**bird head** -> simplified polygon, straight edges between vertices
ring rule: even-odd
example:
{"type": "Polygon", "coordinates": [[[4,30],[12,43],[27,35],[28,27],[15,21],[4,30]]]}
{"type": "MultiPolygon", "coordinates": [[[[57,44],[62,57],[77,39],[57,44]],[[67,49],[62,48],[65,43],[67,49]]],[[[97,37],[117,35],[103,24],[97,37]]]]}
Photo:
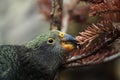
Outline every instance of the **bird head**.
{"type": "Polygon", "coordinates": [[[48,33],[38,36],[37,38],[30,42],[26,45],[27,47],[32,49],[30,55],[32,52],[32,57],[31,61],[32,63],[30,64],[34,64],[34,65],[37,70],[41,70],[41,66],[43,71],[44,70],[43,72],[52,72],[56,70],[62,63],[63,62],[67,59],[66,58],[69,54],[70,53],[75,49],[76,49],[76,45],[77,41],[76,42],[75,38],[70,35],[60,31],[54,30],[53,31],[49,31],[48,33]]]}
{"type": "Polygon", "coordinates": [[[47,50],[52,51],[53,49],[53,54],[56,50],[56,54],[60,54],[59,53],[62,55],[67,55],[68,54],[75,49],[76,49],[77,42],[75,38],[72,36],[63,32],[56,30],[51,31],[47,32],[49,33],[43,34],[39,36],[35,39],[31,41],[27,44],[27,47],[31,48],[35,50],[36,49],[44,50],[47,51],[47,50]]]}

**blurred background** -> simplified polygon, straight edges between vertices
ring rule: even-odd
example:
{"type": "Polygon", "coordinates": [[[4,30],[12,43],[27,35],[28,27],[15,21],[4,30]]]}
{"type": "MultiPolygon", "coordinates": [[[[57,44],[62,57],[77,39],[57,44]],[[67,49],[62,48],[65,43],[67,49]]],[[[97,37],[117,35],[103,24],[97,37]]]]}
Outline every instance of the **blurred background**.
{"type": "MultiPolygon", "coordinates": [[[[35,38],[36,36],[46,32],[49,31],[50,23],[50,18],[51,4],[51,0],[0,0],[0,44],[23,44],[35,38]]],[[[77,0],[64,0],[64,6],[63,13],[64,11],[63,17],[63,24],[62,31],[66,32],[74,36],[77,36],[79,32],[83,31],[86,27],[93,23],[95,23],[100,20],[99,16],[89,16],[88,14],[90,7],[90,3],[81,2],[81,3],[76,6],[75,6],[76,2],[75,1],[77,0]]],[[[94,66],[88,66],[74,69],[65,71],[63,71],[61,80],[120,80],[120,60],[116,60],[116,61],[111,62],[94,66]],[[75,75],[78,74],[80,75],[75,75]]]]}
{"type": "Polygon", "coordinates": [[[37,1],[35,0],[0,0],[0,44],[22,44],[28,41],[29,41],[34,38],[39,34],[40,34],[49,30],[49,23],[41,18],[43,18],[43,17],[40,13],[39,15],[37,1]]]}

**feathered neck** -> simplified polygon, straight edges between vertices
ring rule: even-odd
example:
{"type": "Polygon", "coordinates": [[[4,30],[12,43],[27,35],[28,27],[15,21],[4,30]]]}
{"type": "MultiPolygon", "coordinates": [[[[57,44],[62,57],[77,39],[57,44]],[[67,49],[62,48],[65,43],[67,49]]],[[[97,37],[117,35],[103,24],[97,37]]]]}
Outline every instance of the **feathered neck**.
{"type": "Polygon", "coordinates": [[[41,58],[39,58],[39,61],[36,56],[40,56],[36,53],[40,52],[38,53],[42,53],[42,50],[29,50],[29,51],[23,54],[19,54],[19,58],[20,66],[19,65],[20,69],[19,67],[20,71],[19,69],[20,75],[22,75],[25,79],[26,80],[42,80],[40,79],[45,80],[52,80],[54,79],[54,75],[55,75],[57,70],[59,66],[59,56],[58,58],[55,54],[53,55],[48,55],[45,57],[43,56],[45,55],[41,55],[41,58]],[[47,60],[47,56],[48,56],[49,59],[50,57],[49,63],[48,61],[43,61],[46,60],[47,60]],[[47,64],[44,63],[48,62],[47,64]]]}

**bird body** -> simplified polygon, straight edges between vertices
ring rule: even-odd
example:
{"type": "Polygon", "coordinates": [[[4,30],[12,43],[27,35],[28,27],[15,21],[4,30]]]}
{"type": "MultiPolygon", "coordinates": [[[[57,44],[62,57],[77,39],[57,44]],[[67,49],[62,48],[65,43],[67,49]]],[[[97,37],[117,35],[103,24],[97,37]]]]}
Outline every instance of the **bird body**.
{"type": "Polygon", "coordinates": [[[62,63],[64,60],[65,62],[65,58],[74,48],[75,50],[75,39],[71,36],[62,32],[55,30],[56,31],[51,31],[47,33],[40,36],[24,45],[1,45],[0,48],[0,80],[53,80],[56,73],[56,72],[62,63]],[[64,42],[64,46],[63,44],[64,42]]]}

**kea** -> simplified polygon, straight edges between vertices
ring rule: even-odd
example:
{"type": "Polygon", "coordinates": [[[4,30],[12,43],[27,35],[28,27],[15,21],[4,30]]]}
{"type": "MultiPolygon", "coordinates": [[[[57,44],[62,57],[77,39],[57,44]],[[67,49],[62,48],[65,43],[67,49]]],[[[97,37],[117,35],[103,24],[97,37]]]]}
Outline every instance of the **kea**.
{"type": "Polygon", "coordinates": [[[61,32],[62,31],[53,30],[39,36],[33,40],[23,45],[0,45],[0,80],[54,80],[55,75],[58,70],[62,64],[62,63],[66,61],[67,58],[66,58],[76,47],[76,42],[75,38],[68,34],[61,32]]]}

